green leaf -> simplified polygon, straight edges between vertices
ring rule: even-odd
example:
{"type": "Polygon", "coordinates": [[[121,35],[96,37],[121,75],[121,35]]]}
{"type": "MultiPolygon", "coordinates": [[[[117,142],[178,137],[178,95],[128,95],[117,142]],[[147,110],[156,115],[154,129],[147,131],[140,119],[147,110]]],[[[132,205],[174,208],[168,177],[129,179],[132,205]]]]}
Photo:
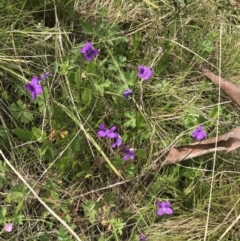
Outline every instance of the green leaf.
{"type": "Polygon", "coordinates": [[[82,21],[82,27],[84,32],[88,34],[92,34],[94,32],[93,29],[92,23],[89,21],[82,21]]]}
{"type": "Polygon", "coordinates": [[[69,157],[65,156],[66,157],[62,157],[58,162],[58,165],[61,171],[63,172],[68,168],[69,164],[69,157]]]}
{"type": "Polygon", "coordinates": [[[40,155],[50,159],[51,160],[55,159],[54,158],[54,152],[52,148],[50,147],[48,143],[45,143],[45,145],[42,149],[41,147],[40,154],[40,155]]]}
{"type": "Polygon", "coordinates": [[[87,64],[86,68],[86,72],[89,73],[96,74],[96,72],[95,63],[93,62],[91,62],[87,64]]]}
{"type": "Polygon", "coordinates": [[[16,220],[17,224],[22,225],[23,223],[24,217],[25,219],[24,215],[19,214],[15,217],[15,222],[16,220]]]}
{"type": "Polygon", "coordinates": [[[139,139],[140,143],[144,140],[149,139],[149,138],[151,134],[150,132],[144,132],[140,134],[139,139]]]}
{"type": "Polygon", "coordinates": [[[96,220],[97,210],[97,208],[95,204],[92,200],[89,200],[84,206],[83,204],[83,208],[85,212],[88,217],[89,222],[93,224],[96,220]]]}
{"type": "Polygon", "coordinates": [[[100,241],[105,241],[105,239],[104,235],[101,235],[99,239],[97,240],[100,241]]]}
{"type": "Polygon", "coordinates": [[[79,68],[78,68],[75,74],[75,82],[76,84],[78,89],[80,89],[81,85],[81,73],[79,68]]]}
{"type": "Polygon", "coordinates": [[[135,111],[130,111],[128,113],[127,111],[124,115],[129,119],[123,124],[125,127],[131,127],[135,128],[136,126],[136,115],[135,111]]]}
{"type": "Polygon", "coordinates": [[[17,103],[13,103],[10,105],[10,109],[14,117],[22,122],[26,124],[32,121],[33,119],[33,114],[27,111],[26,104],[25,104],[20,100],[18,100],[17,103]]]}
{"type": "Polygon", "coordinates": [[[1,175],[0,173],[1,177],[1,178],[5,178],[5,174],[6,164],[5,162],[0,162],[0,171],[1,175]]]}
{"type": "Polygon", "coordinates": [[[89,222],[93,224],[96,220],[97,211],[95,210],[91,210],[93,211],[88,214],[88,218],[89,222]]]}
{"type": "Polygon", "coordinates": [[[145,119],[144,118],[141,113],[137,113],[136,118],[136,124],[138,129],[142,127],[145,127],[146,125],[145,119]]]}
{"type": "Polygon", "coordinates": [[[108,69],[109,70],[113,71],[117,71],[119,69],[113,64],[109,64],[108,69]]]}
{"type": "Polygon", "coordinates": [[[38,102],[39,108],[38,106],[38,111],[42,113],[44,112],[45,108],[47,108],[50,113],[52,113],[51,106],[47,100],[50,98],[48,97],[50,97],[48,88],[45,86],[43,89],[44,94],[38,96],[35,101],[36,101],[37,104],[38,102]]]}
{"type": "Polygon", "coordinates": [[[134,87],[135,83],[135,78],[136,80],[135,73],[134,71],[129,72],[131,71],[126,71],[125,74],[125,78],[126,76],[127,83],[129,87],[134,87]]]}
{"type": "MultiPolygon", "coordinates": [[[[16,103],[12,103],[10,106],[10,110],[11,110],[13,115],[16,119],[20,119],[21,116],[24,111],[24,109],[19,106],[18,107],[19,100],[16,105],[16,103]]],[[[20,102],[22,103],[21,100],[20,102]]]]}
{"type": "Polygon", "coordinates": [[[1,126],[0,127],[0,138],[5,139],[7,138],[7,131],[5,127],[1,126]]]}
{"type": "Polygon", "coordinates": [[[46,140],[46,132],[43,131],[43,133],[41,129],[34,127],[32,129],[32,133],[33,133],[37,140],[38,141],[41,143],[42,142],[45,140],[46,140]]]}
{"type": "Polygon", "coordinates": [[[83,177],[87,178],[87,177],[91,176],[90,169],[91,171],[91,165],[88,163],[90,162],[84,161],[81,163],[82,171],[77,173],[76,176],[77,177],[83,177]]]}
{"type": "Polygon", "coordinates": [[[115,158],[113,162],[113,165],[118,169],[122,168],[124,165],[124,160],[121,158],[115,158]]]}
{"type": "Polygon", "coordinates": [[[216,106],[210,111],[209,115],[211,119],[216,120],[218,115],[218,110],[221,114],[221,109],[220,105],[218,109],[218,106],[216,106]]]}
{"type": "Polygon", "coordinates": [[[35,140],[34,135],[31,131],[27,131],[22,129],[15,129],[14,128],[13,133],[17,135],[20,139],[28,141],[35,140]]]}
{"type": "Polygon", "coordinates": [[[107,80],[100,80],[103,82],[99,83],[95,83],[94,86],[97,91],[98,91],[101,96],[105,95],[104,94],[104,89],[109,87],[111,84],[111,82],[107,80]]]}
{"type": "Polygon", "coordinates": [[[51,239],[50,235],[46,232],[44,232],[40,235],[42,236],[39,236],[39,241],[47,241],[51,240],[51,239]]]}
{"type": "Polygon", "coordinates": [[[22,115],[20,119],[20,121],[26,124],[32,121],[33,119],[33,114],[25,111],[22,115]]]}
{"type": "Polygon", "coordinates": [[[82,170],[87,173],[88,172],[91,170],[91,166],[87,161],[83,161],[81,164],[82,170]]]}
{"type": "Polygon", "coordinates": [[[147,156],[145,151],[142,149],[138,149],[136,153],[136,157],[137,156],[139,160],[143,160],[146,159],[147,156]]]}
{"type": "Polygon", "coordinates": [[[83,93],[82,98],[83,104],[86,104],[84,105],[89,104],[90,104],[90,103],[92,99],[92,91],[89,89],[85,89],[83,93]]]}
{"type": "Polygon", "coordinates": [[[131,163],[129,163],[125,168],[124,172],[124,176],[127,178],[129,178],[133,177],[136,173],[136,171],[135,166],[131,163]]]}
{"type": "Polygon", "coordinates": [[[104,201],[105,202],[112,207],[115,207],[117,205],[118,195],[114,193],[111,193],[107,194],[103,197],[104,201]]]}
{"type": "Polygon", "coordinates": [[[124,220],[121,218],[113,218],[109,220],[110,224],[113,226],[113,230],[117,233],[121,235],[122,235],[124,227],[126,226],[126,223],[122,221],[124,220]]]}
{"type": "Polygon", "coordinates": [[[204,116],[199,116],[197,119],[198,124],[200,125],[208,121],[204,116]]]}
{"type": "Polygon", "coordinates": [[[121,66],[126,62],[127,58],[124,56],[119,56],[118,62],[119,60],[119,65],[121,66]]]}
{"type": "Polygon", "coordinates": [[[79,144],[81,142],[82,138],[81,136],[76,136],[78,137],[75,137],[74,141],[73,139],[70,145],[70,149],[71,148],[73,152],[78,152],[81,148],[79,144]]]}
{"type": "Polygon", "coordinates": [[[7,212],[7,211],[6,207],[2,207],[1,214],[2,217],[5,217],[7,212]]]}

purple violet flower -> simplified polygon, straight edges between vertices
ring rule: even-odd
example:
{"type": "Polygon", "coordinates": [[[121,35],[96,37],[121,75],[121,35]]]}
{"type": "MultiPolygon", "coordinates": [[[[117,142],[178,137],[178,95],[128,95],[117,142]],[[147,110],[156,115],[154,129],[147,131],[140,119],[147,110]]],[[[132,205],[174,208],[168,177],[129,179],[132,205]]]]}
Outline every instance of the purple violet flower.
{"type": "Polygon", "coordinates": [[[135,156],[134,150],[132,149],[130,149],[126,147],[121,151],[124,153],[124,158],[123,156],[124,161],[130,160],[128,159],[134,160],[135,156]]]}
{"type": "Polygon", "coordinates": [[[140,234],[139,237],[139,241],[147,241],[149,239],[147,237],[142,234],[140,234]]]}
{"type": "Polygon", "coordinates": [[[116,130],[116,126],[113,126],[109,129],[107,129],[103,123],[99,125],[99,129],[98,134],[99,137],[105,137],[112,138],[110,139],[116,138],[118,137],[118,133],[114,132],[116,130]]]}
{"type": "Polygon", "coordinates": [[[138,77],[144,80],[148,80],[152,75],[152,71],[149,67],[145,66],[138,66],[138,77]]]}
{"type": "Polygon", "coordinates": [[[39,84],[39,77],[35,76],[33,76],[30,83],[26,84],[25,85],[25,89],[29,91],[31,94],[32,100],[34,100],[35,99],[37,95],[41,94],[43,91],[41,84],[39,84]]]}
{"type": "Polygon", "coordinates": [[[42,74],[40,78],[39,76],[39,80],[41,81],[44,80],[50,76],[50,72],[46,72],[42,74]]]}
{"type": "Polygon", "coordinates": [[[158,216],[163,216],[164,214],[171,215],[172,215],[173,211],[170,206],[171,205],[170,201],[165,201],[167,202],[158,202],[157,204],[158,208],[157,213],[158,216]]]}
{"type": "Polygon", "coordinates": [[[122,142],[122,139],[120,135],[118,135],[115,142],[112,144],[112,148],[115,148],[121,146],[122,142]]]}
{"type": "Polygon", "coordinates": [[[88,62],[93,60],[93,59],[99,52],[98,50],[93,48],[92,44],[90,42],[86,42],[85,46],[83,47],[82,48],[80,52],[84,54],[86,59],[87,62],[88,60],[88,62]]]}
{"type": "Polygon", "coordinates": [[[123,98],[124,97],[127,99],[129,99],[130,95],[132,95],[133,91],[130,89],[126,89],[123,94],[123,98]]]}
{"type": "Polygon", "coordinates": [[[201,141],[207,137],[207,135],[205,131],[204,131],[202,126],[200,126],[192,133],[192,137],[196,139],[197,141],[201,141]]]}
{"type": "Polygon", "coordinates": [[[5,231],[8,232],[12,232],[13,227],[13,223],[7,223],[5,226],[5,231]]]}

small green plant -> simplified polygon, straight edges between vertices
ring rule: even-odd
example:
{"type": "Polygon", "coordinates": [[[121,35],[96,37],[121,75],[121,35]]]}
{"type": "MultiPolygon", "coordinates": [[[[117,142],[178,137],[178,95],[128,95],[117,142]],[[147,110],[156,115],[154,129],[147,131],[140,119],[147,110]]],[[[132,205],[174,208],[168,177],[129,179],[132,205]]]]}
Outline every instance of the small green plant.
{"type": "Polygon", "coordinates": [[[11,104],[10,109],[12,113],[12,114],[16,119],[21,121],[21,122],[26,124],[34,120],[33,115],[33,114],[27,110],[27,105],[25,104],[20,100],[19,100],[15,103],[11,104]]]}

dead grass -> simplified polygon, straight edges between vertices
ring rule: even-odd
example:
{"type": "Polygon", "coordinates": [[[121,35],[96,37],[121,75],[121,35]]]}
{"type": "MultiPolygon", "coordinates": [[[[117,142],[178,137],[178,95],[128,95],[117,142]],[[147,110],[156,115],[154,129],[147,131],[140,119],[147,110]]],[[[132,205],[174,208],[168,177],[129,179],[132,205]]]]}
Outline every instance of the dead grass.
{"type": "MultiPolygon", "coordinates": [[[[117,22],[121,27],[120,35],[129,37],[129,48],[133,47],[133,36],[140,32],[142,45],[137,62],[145,62],[151,64],[156,74],[155,79],[135,88],[143,93],[136,96],[136,102],[142,104],[151,136],[150,141],[145,141],[143,149],[148,153],[147,158],[138,167],[143,174],[122,182],[114,175],[109,175],[109,171],[105,168],[105,161],[97,155],[92,145],[85,141],[86,149],[81,151],[76,158],[81,160],[90,159],[93,173],[97,178],[68,181],[69,177],[62,178],[61,174],[55,172],[54,167],[49,168],[48,163],[40,157],[39,153],[31,151],[31,145],[37,148],[39,144],[18,146],[24,143],[9,132],[10,146],[4,148],[21,175],[26,181],[35,183],[34,190],[40,195],[40,199],[49,205],[63,219],[67,212],[72,218],[68,225],[75,226],[82,240],[98,240],[100,233],[110,236],[111,230],[106,222],[113,217],[125,217],[126,223],[122,240],[134,240],[132,233],[142,232],[152,240],[175,240],[179,241],[194,240],[210,241],[223,240],[238,240],[240,235],[237,225],[233,226],[221,240],[220,237],[235,220],[239,214],[239,177],[238,153],[217,155],[213,186],[213,193],[209,192],[212,177],[213,159],[212,155],[193,160],[162,170],[148,169],[160,157],[151,155],[160,151],[173,143],[189,142],[191,130],[184,126],[182,120],[197,113],[207,118],[213,105],[218,104],[218,90],[205,84],[205,89],[201,90],[205,79],[194,67],[195,63],[202,61],[217,73],[220,56],[222,60],[221,70],[224,77],[239,85],[240,73],[239,27],[235,20],[239,15],[233,16],[236,12],[218,8],[214,1],[191,1],[186,6],[179,4],[181,10],[178,14],[174,5],[168,1],[159,1],[159,10],[153,8],[142,1],[109,1],[97,0],[93,1],[75,1],[76,20],[69,26],[61,26],[61,20],[58,24],[60,28],[43,30],[41,37],[33,32],[28,37],[28,42],[23,44],[24,51],[19,54],[16,39],[18,35],[12,34],[12,50],[16,53],[15,62],[10,62],[10,69],[14,69],[14,73],[23,74],[22,82],[37,68],[43,69],[49,65],[51,58],[58,58],[63,54],[61,43],[64,47],[74,45],[67,32],[72,30],[72,26],[76,26],[74,42],[83,41],[78,20],[82,17],[94,22],[99,9],[106,11],[104,18],[112,23],[117,22]],[[99,201],[113,192],[117,198],[115,205],[111,207],[107,203],[99,210],[96,223],[90,223],[81,207],[90,200],[99,201]],[[162,198],[170,198],[173,205],[174,215],[170,217],[156,218],[155,202],[162,198]],[[56,48],[49,58],[40,51],[35,53],[35,46],[49,44],[49,50],[55,40],[56,48]],[[30,64],[15,64],[25,53],[29,54],[30,64]],[[212,49],[208,51],[200,51],[203,41],[209,41],[212,49]],[[164,78],[169,84],[165,90],[159,85],[164,78]],[[223,26],[222,44],[220,45],[219,37],[220,25],[223,26]],[[69,209],[66,213],[58,207],[64,204],[68,205],[69,209]],[[207,213],[209,197],[211,194],[210,213],[207,213]],[[216,33],[216,38],[205,37],[212,32],[216,33]],[[57,202],[53,198],[54,193],[59,194],[57,202]],[[44,41],[46,30],[50,38],[44,41]],[[62,38],[58,35],[63,29],[62,38]],[[35,58],[40,59],[35,65],[35,58]],[[206,229],[207,215],[209,222],[206,229]],[[33,49],[27,49],[30,44],[33,49]],[[31,152],[31,158],[27,153],[31,152]],[[42,175],[47,170],[46,174],[42,175]]],[[[12,240],[25,240],[31,236],[45,231],[44,223],[52,222],[52,216],[37,202],[33,195],[27,191],[24,200],[24,214],[29,221],[18,228],[19,237],[15,236],[12,240]]],[[[226,130],[239,125],[238,119],[230,126],[224,124],[234,116],[238,118],[239,112],[231,103],[227,103],[220,119],[219,129],[226,130]]],[[[16,186],[22,182],[11,172],[11,186],[16,186]]],[[[4,57],[2,67],[7,72],[8,57],[4,57]]],[[[6,105],[1,104],[1,113],[8,113],[6,105]]],[[[215,129],[216,121],[209,129],[209,133],[215,135],[211,128],[215,129]]],[[[56,238],[56,232],[48,231],[52,239],[56,238]]],[[[58,83],[57,71],[53,79],[53,83],[58,83]]],[[[56,89],[67,87],[62,83],[56,89]]],[[[14,120],[16,127],[21,124],[14,120]]],[[[48,126],[50,120],[45,119],[48,126]]],[[[61,155],[55,161],[60,161],[61,155]]],[[[115,112],[111,110],[108,115],[115,112]]],[[[73,94],[71,89],[68,94],[73,94]]],[[[63,150],[58,148],[59,153],[63,150]]]]}

